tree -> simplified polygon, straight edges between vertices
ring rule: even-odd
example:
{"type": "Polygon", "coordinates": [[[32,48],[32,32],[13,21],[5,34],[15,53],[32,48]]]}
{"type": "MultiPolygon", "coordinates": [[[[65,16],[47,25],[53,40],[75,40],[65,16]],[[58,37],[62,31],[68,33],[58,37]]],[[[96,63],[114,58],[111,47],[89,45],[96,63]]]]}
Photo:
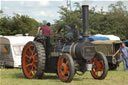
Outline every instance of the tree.
{"type": "Polygon", "coordinates": [[[0,10],[0,14],[4,13],[2,12],[4,11],[0,10]]]}
{"type": "Polygon", "coordinates": [[[107,14],[108,18],[109,16],[108,21],[111,25],[111,33],[116,35],[120,37],[122,40],[127,39],[128,39],[127,31],[128,27],[127,20],[128,22],[128,12],[126,8],[126,6],[124,6],[123,2],[120,1],[115,4],[111,4],[109,7],[109,12],[107,14]]]}
{"type": "Polygon", "coordinates": [[[59,11],[60,15],[61,15],[59,20],[55,20],[55,23],[53,27],[54,27],[54,30],[58,30],[56,29],[59,28],[65,25],[67,25],[71,26],[75,24],[77,24],[80,29],[82,26],[81,12],[81,9],[79,4],[78,3],[74,3],[76,4],[76,6],[75,10],[69,10],[65,7],[63,6],[60,7],[61,11],[59,11]]]}
{"type": "Polygon", "coordinates": [[[30,18],[27,16],[21,15],[21,16],[17,14],[16,15],[11,18],[12,17],[2,17],[0,20],[1,24],[0,22],[0,35],[9,35],[22,34],[29,33],[31,35],[35,35],[37,31],[37,28],[42,25],[40,24],[42,23],[38,23],[35,19],[30,18]]]}

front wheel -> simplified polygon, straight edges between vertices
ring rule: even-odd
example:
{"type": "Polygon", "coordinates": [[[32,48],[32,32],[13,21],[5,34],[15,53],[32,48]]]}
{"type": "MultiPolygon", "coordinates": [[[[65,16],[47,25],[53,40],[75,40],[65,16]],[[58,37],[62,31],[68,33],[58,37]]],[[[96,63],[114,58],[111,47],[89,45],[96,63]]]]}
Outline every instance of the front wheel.
{"type": "Polygon", "coordinates": [[[68,54],[63,54],[65,55],[61,55],[59,58],[57,68],[58,75],[61,81],[66,82],[71,82],[74,76],[75,72],[74,63],[72,57],[68,54]]]}
{"type": "Polygon", "coordinates": [[[93,66],[92,65],[92,70],[90,71],[94,79],[98,79],[101,80],[105,78],[108,72],[108,64],[107,60],[105,56],[102,52],[97,52],[95,56],[91,61],[91,63],[93,66]]]}

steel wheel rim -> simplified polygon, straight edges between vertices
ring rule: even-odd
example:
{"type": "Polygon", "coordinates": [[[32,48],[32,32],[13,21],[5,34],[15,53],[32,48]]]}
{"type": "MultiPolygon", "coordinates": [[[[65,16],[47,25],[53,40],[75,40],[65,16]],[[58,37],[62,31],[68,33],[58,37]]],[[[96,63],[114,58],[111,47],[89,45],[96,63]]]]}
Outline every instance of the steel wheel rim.
{"type": "Polygon", "coordinates": [[[93,66],[92,70],[91,71],[92,74],[94,78],[99,79],[102,75],[104,71],[104,66],[103,59],[102,58],[98,59],[95,57],[94,57],[91,62],[91,63],[93,66]]]}
{"type": "Polygon", "coordinates": [[[28,43],[24,49],[22,59],[22,61],[23,65],[22,63],[23,67],[24,73],[26,76],[26,77],[31,78],[33,78],[37,71],[38,63],[38,59],[37,52],[35,46],[31,43],[29,43],[29,45],[28,43]]]}
{"type": "Polygon", "coordinates": [[[69,76],[70,76],[70,72],[69,61],[67,57],[65,56],[61,56],[58,62],[58,74],[61,80],[64,81],[68,80],[69,76]]]}

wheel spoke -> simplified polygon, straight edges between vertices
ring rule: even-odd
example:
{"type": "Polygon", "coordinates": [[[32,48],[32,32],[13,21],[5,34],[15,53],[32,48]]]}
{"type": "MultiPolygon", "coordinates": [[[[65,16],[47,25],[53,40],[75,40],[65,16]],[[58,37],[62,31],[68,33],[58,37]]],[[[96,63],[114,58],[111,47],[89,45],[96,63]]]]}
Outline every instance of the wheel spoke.
{"type": "Polygon", "coordinates": [[[39,60],[34,60],[35,63],[39,62],[37,61],[39,60]]]}
{"type": "Polygon", "coordinates": [[[28,64],[27,63],[26,68],[33,66],[32,65],[32,63],[28,64]]]}
{"type": "Polygon", "coordinates": [[[96,71],[93,67],[92,71],[96,72],[96,71]]]}
{"type": "Polygon", "coordinates": [[[36,57],[37,55],[37,53],[36,53],[32,56],[36,57]]]}
{"type": "Polygon", "coordinates": [[[64,63],[64,58],[62,58],[61,61],[61,63],[64,63]]]}
{"type": "Polygon", "coordinates": [[[61,73],[64,78],[65,73],[63,71],[62,70],[61,73]]]}
{"type": "Polygon", "coordinates": [[[37,57],[38,56],[34,57],[33,55],[33,62],[38,62],[37,57]]]}
{"type": "Polygon", "coordinates": [[[29,57],[26,53],[25,57],[29,59],[32,57],[30,55],[29,57]]]}
{"type": "Polygon", "coordinates": [[[67,72],[67,68],[66,64],[63,64],[64,69],[63,74],[64,72],[64,76],[67,72]]]}
{"type": "Polygon", "coordinates": [[[37,66],[33,63],[33,68],[34,66],[35,70],[37,70],[37,66]]]}
{"type": "Polygon", "coordinates": [[[28,48],[30,53],[31,53],[31,57],[32,56],[32,52],[33,52],[31,48],[31,46],[28,48]]]}
{"type": "Polygon", "coordinates": [[[29,75],[33,76],[32,75],[32,70],[30,70],[29,75]]]}
{"type": "Polygon", "coordinates": [[[32,55],[35,55],[36,54],[35,47],[34,48],[33,46],[32,55]]]}
{"type": "Polygon", "coordinates": [[[33,66],[32,65],[32,70],[31,71],[32,75],[35,75],[35,71],[33,66]]]}
{"type": "Polygon", "coordinates": [[[67,66],[69,66],[69,62],[67,60],[66,65],[67,66]]]}

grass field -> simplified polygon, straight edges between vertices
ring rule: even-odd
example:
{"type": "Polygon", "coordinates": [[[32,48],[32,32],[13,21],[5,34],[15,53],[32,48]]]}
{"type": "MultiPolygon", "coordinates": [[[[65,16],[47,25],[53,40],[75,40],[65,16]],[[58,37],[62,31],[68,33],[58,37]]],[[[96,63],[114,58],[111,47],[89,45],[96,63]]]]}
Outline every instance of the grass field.
{"type": "Polygon", "coordinates": [[[72,82],[70,83],[64,83],[60,81],[56,75],[57,74],[45,74],[45,75],[44,79],[37,80],[35,79],[25,79],[21,69],[0,69],[0,85],[128,85],[128,71],[125,72],[121,69],[123,69],[122,64],[121,64],[119,68],[115,71],[109,71],[107,77],[103,80],[97,80],[93,79],[90,73],[91,72],[87,72],[82,76],[75,75],[75,76],[72,82]]]}

